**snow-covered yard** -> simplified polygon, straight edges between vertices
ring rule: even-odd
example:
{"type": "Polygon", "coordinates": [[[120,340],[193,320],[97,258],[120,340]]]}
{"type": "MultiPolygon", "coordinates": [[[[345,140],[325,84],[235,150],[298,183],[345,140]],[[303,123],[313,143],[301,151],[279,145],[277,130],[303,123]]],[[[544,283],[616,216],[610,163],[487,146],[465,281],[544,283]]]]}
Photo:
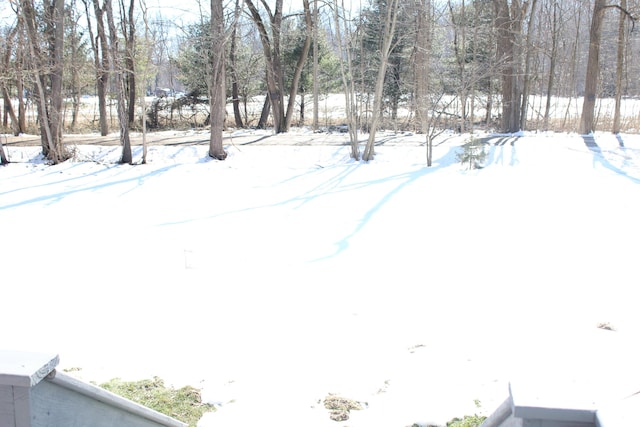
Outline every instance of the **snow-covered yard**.
{"type": "Polygon", "coordinates": [[[203,388],[203,398],[223,405],[200,422],[204,426],[337,426],[320,402],[329,392],[367,403],[340,426],[399,426],[445,422],[455,416],[491,411],[507,397],[509,382],[547,384],[552,394],[556,383],[570,384],[595,403],[640,391],[638,298],[640,241],[640,136],[596,134],[597,147],[589,148],[578,134],[524,134],[490,138],[484,169],[464,171],[455,158],[464,137],[447,134],[434,149],[434,167],[426,168],[421,136],[404,135],[401,143],[379,145],[376,160],[368,164],[351,161],[348,146],[268,144],[269,137],[250,145],[229,144],[226,162],[209,160],[206,145],[151,146],[147,165],[117,165],[119,147],[77,146],[76,160],[53,166],[42,164],[36,147],[11,147],[6,150],[14,163],[0,169],[0,275],[1,279],[0,348],[54,351],[61,355],[60,369],[82,368],[74,374],[91,381],[160,377],[177,386],[188,384],[203,388]],[[606,323],[616,331],[596,327],[606,323]]]}

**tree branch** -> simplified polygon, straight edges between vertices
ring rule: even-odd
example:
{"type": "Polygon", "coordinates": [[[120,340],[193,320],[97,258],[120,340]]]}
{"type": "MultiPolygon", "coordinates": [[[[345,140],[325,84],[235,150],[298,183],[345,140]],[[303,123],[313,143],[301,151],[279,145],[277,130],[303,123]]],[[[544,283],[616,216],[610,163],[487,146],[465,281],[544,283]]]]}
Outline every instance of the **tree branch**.
{"type": "Polygon", "coordinates": [[[610,5],[604,6],[604,9],[611,8],[619,10],[621,12],[626,15],[629,19],[635,23],[638,19],[638,17],[633,16],[633,14],[626,9],[616,4],[612,4],[610,5]]]}

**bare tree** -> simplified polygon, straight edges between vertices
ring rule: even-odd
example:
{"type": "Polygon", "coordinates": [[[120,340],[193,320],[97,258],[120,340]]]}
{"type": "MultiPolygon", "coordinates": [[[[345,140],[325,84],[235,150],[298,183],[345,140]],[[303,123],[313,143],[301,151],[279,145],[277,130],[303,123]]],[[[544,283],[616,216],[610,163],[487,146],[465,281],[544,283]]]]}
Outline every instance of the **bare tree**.
{"type": "Polygon", "coordinates": [[[269,34],[267,27],[262,18],[262,16],[252,0],[245,0],[246,4],[249,9],[252,18],[258,29],[266,63],[266,69],[267,97],[271,109],[274,125],[275,133],[285,132],[284,91],[284,76],[282,70],[282,66],[280,52],[280,42],[283,14],[282,10],[283,4],[283,0],[276,0],[274,11],[263,1],[262,3],[269,18],[271,30],[271,37],[269,34]]]}
{"type": "Polygon", "coordinates": [[[66,45],[65,72],[66,77],[65,83],[67,96],[70,97],[72,106],[72,118],[70,128],[72,132],[76,130],[80,112],[80,106],[83,84],[81,77],[85,63],[84,44],[83,35],[78,22],[81,16],[77,9],[76,0],[70,0],[66,10],[67,27],[68,29],[65,44],[66,45]]]}
{"type": "Polygon", "coordinates": [[[284,80],[284,73],[281,52],[281,42],[283,17],[283,0],[276,0],[274,9],[270,8],[265,0],[260,1],[269,19],[270,35],[267,26],[253,0],[245,0],[251,16],[258,30],[263,49],[266,65],[267,98],[263,110],[263,114],[270,106],[274,123],[275,133],[288,132],[293,115],[293,108],[298,89],[298,84],[311,44],[311,34],[313,23],[309,0],[303,0],[304,13],[307,30],[304,46],[294,71],[293,83],[288,93],[289,101],[286,111],[284,105],[284,95],[285,91],[284,80]]]}
{"type": "Polygon", "coordinates": [[[520,0],[493,0],[495,12],[495,24],[497,35],[497,56],[502,84],[502,130],[506,132],[516,132],[520,129],[521,121],[522,87],[521,83],[519,39],[521,35],[523,21],[528,2],[522,4],[520,0]]]}
{"type": "Polygon", "coordinates": [[[129,4],[127,8],[124,0],[120,0],[121,27],[123,36],[125,43],[125,66],[124,75],[125,89],[127,100],[127,111],[129,126],[133,125],[135,121],[135,110],[137,94],[136,93],[136,72],[135,68],[136,44],[136,23],[134,11],[135,0],[129,0],[129,4]]]}
{"type": "Polygon", "coordinates": [[[289,97],[285,119],[285,131],[289,130],[293,114],[294,107],[298,88],[304,65],[305,65],[311,45],[313,27],[314,23],[310,7],[309,0],[303,0],[303,5],[306,29],[305,34],[305,40],[300,55],[296,64],[289,95],[289,97]]]}
{"type": "Polygon", "coordinates": [[[26,59],[25,61],[27,47],[26,46],[23,21],[19,19],[17,24],[19,28],[18,35],[17,34],[18,41],[16,45],[15,56],[15,76],[16,92],[18,100],[18,116],[19,128],[22,133],[26,132],[27,128],[27,124],[26,103],[24,95],[25,75],[24,70],[26,59]]]}
{"type": "MultiPolygon", "coordinates": [[[[569,60],[565,60],[562,68],[569,68],[569,70],[564,72],[568,75],[568,78],[561,80],[561,84],[558,91],[565,96],[569,96],[571,101],[575,96],[575,108],[579,108],[576,93],[576,82],[578,78],[578,74],[580,58],[580,46],[584,17],[583,19],[584,10],[578,3],[573,9],[574,13],[570,14],[570,19],[565,23],[570,23],[574,28],[574,37],[568,48],[563,50],[569,60]]],[[[573,110],[571,102],[567,102],[563,122],[562,127],[566,128],[573,110]]]]}
{"type": "Polygon", "coordinates": [[[62,136],[64,123],[63,116],[63,99],[62,94],[64,50],[64,29],[65,25],[64,14],[64,0],[53,0],[49,7],[52,7],[52,15],[51,19],[52,23],[51,33],[54,39],[52,43],[52,66],[50,78],[51,90],[51,101],[49,117],[52,135],[59,150],[62,146],[62,136]]]}
{"type": "Polygon", "coordinates": [[[383,26],[383,36],[382,45],[380,53],[380,62],[375,86],[373,111],[368,140],[363,153],[363,160],[368,161],[373,160],[375,153],[374,147],[377,128],[380,118],[382,107],[384,83],[389,57],[392,47],[392,43],[395,33],[397,18],[399,0],[389,0],[386,5],[386,11],[383,26]]]}
{"type": "MultiPolygon", "coordinates": [[[[143,61],[141,69],[141,78],[146,87],[146,85],[150,77],[150,69],[152,69],[152,60],[153,44],[151,39],[148,15],[148,8],[145,0],[140,0],[141,9],[144,26],[144,50],[143,61]]],[[[147,159],[147,117],[146,110],[145,91],[143,90],[140,94],[140,103],[142,111],[141,117],[142,127],[142,156],[141,163],[146,165],[147,159]]]]}
{"type": "Polygon", "coordinates": [[[429,84],[430,66],[429,55],[431,51],[431,45],[432,41],[431,32],[431,0],[421,0],[417,2],[416,19],[416,36],[414,52],[414,66],[416,113],[421,132],[425,135],[427,166],[432,166],[432,151],[433,143],[430,137],[429,127],[430,123],[430,110],[428,101],[429,97],[429,84]]]}
{"type": "MultiPolygon", "coordinates": [[[[620,13],[619,19],[617,45],[616,66],[615,104],[613,126],[612,133],[616,134],[620,133],[621,123],[621,108],[623,88],[623,76],[625,57],[626,27],[626,22],[627,18],[624,13],[620,13]]],[[[623,10],[627,9],[627,0],[621,0],[620,6],[623,10]]]]}
{"type": "Polygon", "coordinates": [[[20,0],[21,15],[26,29],[34,78],[37,90],[37,102],[39,122],[41,130],[41,141],[44,155],[55,164],[65,160],[70,156],[63,146],[62,135],[63,125],[62,102],[63,43],[64,39],[64,0],[45,1],[44,5],[45,31],[48,43],[47,53],[43,52],[36,20],[36,10],[32,0],[20,0]]]}
{"type": "Polygon", "coordinates": [[[430,24],[431,0],[420,0],[417,2],[416,15],[416,27],[413,59],[414,73],[414,80],[416,107],[416,114],[420,131],[426,134],[428,123],[428,118],[429,112],[426,100],[428,96],[430,67],[429,55],[431,50],[431,37],[430,24]]]}
{"type": "Polygon", "coordinates": [[[115,76],[115,87],[117,102],[117,107],[118,119],[120,130],[120,141],[123,148],[120,162],[131,164],[133,163],[130,139],[128,114],[125,97],[125,91],[124,72],[120,55],[119,44],[119,36],[115,24],[112,6],[112,0],[104,0],[104,6],[107,16],[107,21],[109,29],[109,49],[111,62],[115,76]]]}
{"type": "Polygon", "coordinates": [[[18,26],[17,24],[6,33],[5,40],[4,52],[2,55],[2,60],[0,63],[0,91],[1,89],[5,115],[4,113],[3,125],[8,126],[6,121],[7,115],[11,118],[11,125],[14,135],[17,136],[25,130],[20,128],[20,122],[14,111],[11,101],[8,85],[11,63],[11,58],[13,51],[13,41],[16,37],[16,34],[18,30],[18,26]]]}
{"type": "Polygon", "coordinates": [[[455,9],[451,0],[447,1],[451,22],[453,26],[453,37],[454,57],[457,68],[459,81],[457,87],[458,97],[461,105],[459,123],[459,133],[466,133],[467,101],[468,96],[467,67],[468,58],[467,56],[466,29],[467,23],[466,8],[466,4],[465,0],[461,0],[461,2],[456,2],[460,9],[455,9]]]}
{"type": "Polygon", "coordinates": [[[589,35],[589,52],[585,83],[585,90],[579,130],[580,134],[588,134],[593,132],[595,125],[594,114],[597,92],[599,73],[599,59],[603,17],[607,4],[607,0],[595,0],[589,35]]]}
{"type": "Polygon", "coordinates": [[[533,35],[533,31],[535,27],[535,20],[537,9],[537,0],[531,0],[529,19],[527,27],[527,33],[525,42],[524,65],[522,96],[520,118],[520,129],[525,130],[528,113],[529,96],[530,96],[532,80],[532,74],[531,70],[532,66],[532,60],[534,47],[533,35]]]}
{"type": "MultiPolygon", "coordinates": [[[[619,10],[622,15],[621,19],[629,18],[635,21],[635,17],[626,9],[626,1],[624,6],[616,4],[610,4],[605,0],[595,0],[589,36],[589,52],[585,82],[585,87],[582,112],[580,122],[579,133],[586,134],[592,133],[595,129],[595,108],[599,78],[600,60],[600,52],[603,20],[606,9],[613,8],[619,10]]],[[[622,59],[618,58],[618,71],[620,76],[622,72],[622,59]]],[[[624,23],[622,23],[622,33],[622,39],[624,39],[624,23]]],[[[620,44],[625,42],[619,40],[619,52],[622,51],[620,44]]]]}
{"type": "Polygon", "coordinates": [[[319,87],[318,82],[319,76],[318,74],[319,70],[318,47],[318,27],[319,21],[318,16],[319,12],[318,5],[318,0],[313,0],[313,34],[312,38],[313,42],[313,55],[312,72],[313,112],[312,127],[314,131],[319,129],[319,87]]]}
{"type": "Polygon", "coordinates": [[[85,12],[87,19],[87,26],[89,33],[94,59],[96,78],[96,93],[98,100],[98,116],[100,132],[103,137],[109,134],[109,126],[107,118],[107,106],[106,99],[109,80],[109,53],[107,41],[107,37],[104,22],[104,9],[100,7],[99,0],[89,0],[92,2],[96,20],[96,26],[97,34],[94,36],[93,28],[90,17],[88,0],[82,0],[85,6],[85,12]]]}
{"type": "Polygon", "coordinates": [[[551,100],[554,89],[556,67],[558,56],[559,30],[559,8],[558,1],[554,0],[551,7],[552,9],[550,20],[551,20],[551,50],[549,54],[549,67],[546,91],[546,99],[543,123],[543,130],[549,130],[549,123],[551,107],[551,100]]]}
{"type": "Polygon", "coordinates": [[[243,128],[244,126],[240,109],[239,88],[239,81],[236,57],[236,53],[238,38],[238,33],[239,18],[241,11],[241,7],[240,0],[235,0],[235,5],[234,18],[231,30],[229,56],[229,66],[232,89],[232,101],[235,123],[238,128],[243,128]]]}
{"type": "Polygon", "coordinates": [[[210,57],[210,73],[211,79],[209,88],[210,96],[211,131],[210,135],[209,156],[219,160],[223,160],[228,156],[223,147],[222,140],[226,108],[225,73],[225,48],[226,42],[225,37],[223,0],[211,0],[211,18],[210,22],[211,26],[212,51],[210,57]]]}
{"type": "Polygon", "coordinates": [[[345,112],[350,141],[351,151],[351,159],[360,160],[360,155],[358,141],[358,135],[356,95],[353,64],[351,52],[351,46],[350,35],[344,2],[339,4],[337,0],[333,0],[333,4],[335,31],[336,41],[340,51],[340,67],[343,90],[345,98],[345,112]]]}

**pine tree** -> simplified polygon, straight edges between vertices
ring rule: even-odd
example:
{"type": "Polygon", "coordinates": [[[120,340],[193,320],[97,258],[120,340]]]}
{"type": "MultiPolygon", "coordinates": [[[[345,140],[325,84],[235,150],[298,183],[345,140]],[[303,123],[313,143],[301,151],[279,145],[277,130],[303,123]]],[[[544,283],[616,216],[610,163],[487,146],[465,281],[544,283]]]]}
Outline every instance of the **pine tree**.
{"type": "Polygon", "coordinates": [[[471,137],[462,147],[463,150],[457,154],[457,159],[462,165],[467,167],[468,170],[477,169],[481,169],[487,153],[484,149],[484,144],[479,140],[473,137],[471,137]]]}

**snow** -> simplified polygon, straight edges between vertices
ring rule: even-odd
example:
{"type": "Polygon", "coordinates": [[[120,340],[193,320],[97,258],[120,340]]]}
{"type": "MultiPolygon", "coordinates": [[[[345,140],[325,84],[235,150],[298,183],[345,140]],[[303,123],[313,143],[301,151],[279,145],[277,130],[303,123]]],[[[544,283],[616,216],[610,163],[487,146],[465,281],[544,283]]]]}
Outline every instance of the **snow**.
{"type": "Polygon", "coordinates": [[[592,405],[616,401],[640,389],[637,294],[640,229],[640,136],[596,134],[597,148],[589,148],[579,135],[553,133],[506,135],[492,139],[484,169],[466,171],[455,160],[465,136],[443,135],[434,148],[434,166],[427,169],[421,135],[381,135],[374,162],[353,162],[347,146],[329,143],[345,136],[326,136],[323,144],[299,145],[307,136],[295,133],[268,137],[247,146],[230,142],[224,163],[207,158],[207,145],[151,146],[146,165],[117,165],[120,148],[77,145],[75,159],[53,167],[42,162],[37,147],[6,147],[13,164],[0,168],[1,348],[60,353],[60,369],[82,368],[72,374],[97,383],[116,377],[133,380],[158,376],[174,386],[192,385],[202,389],[203,399],[220,406],[201,420],[200,426],[292,425],[333,426],[321,399],[333,392],[367,404],[342,424],[354,427],[442,424],[458,415],[492,412],[508,395],[508,383],[550,405],[568,397],[592,405]],[[597,328],[607,322],[615,331],[597,328]]]}

